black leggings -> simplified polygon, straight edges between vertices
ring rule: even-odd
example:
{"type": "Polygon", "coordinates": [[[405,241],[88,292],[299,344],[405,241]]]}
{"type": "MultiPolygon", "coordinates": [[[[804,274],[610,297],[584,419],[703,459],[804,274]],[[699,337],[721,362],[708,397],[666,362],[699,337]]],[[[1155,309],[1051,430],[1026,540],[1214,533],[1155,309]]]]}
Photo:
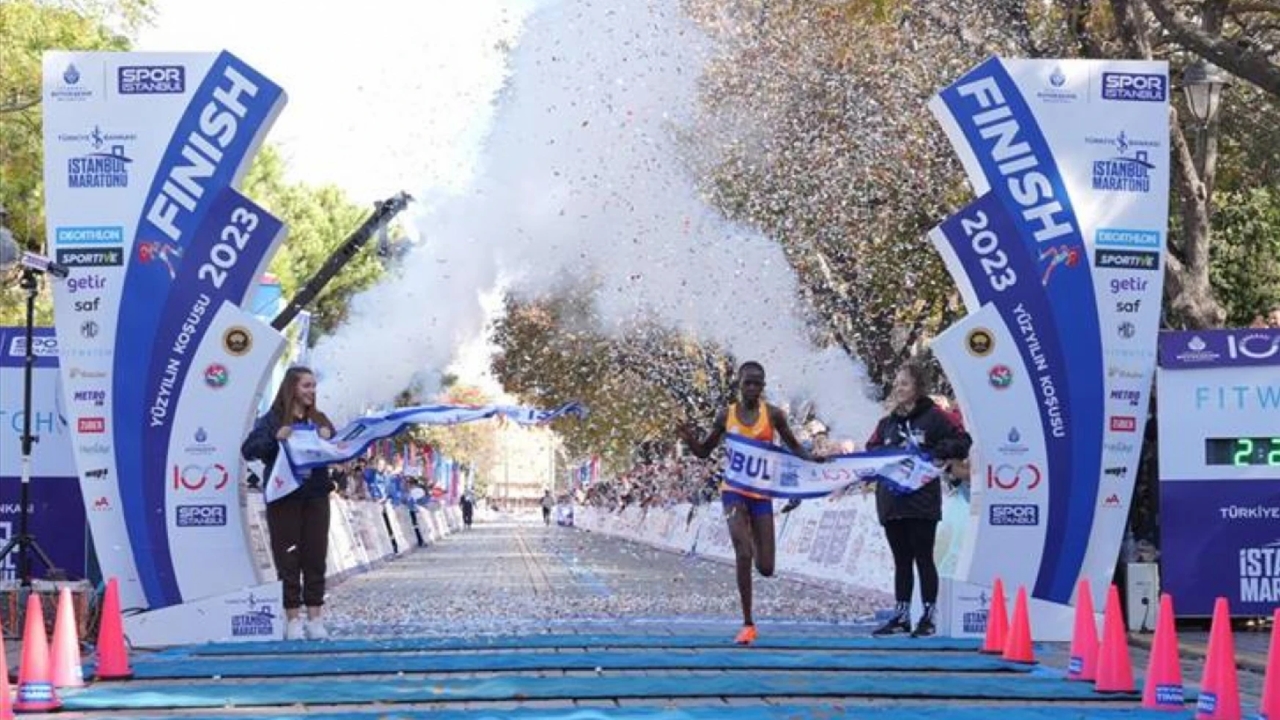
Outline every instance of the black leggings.
{"type": "Polygon", "coordinates": [[[893,555],[895,568],[895,600],[900,603],[910,603],[914,588],[913,564],[920,576],[922,601],[927,604],[936,604],[939,587],[939,578],[934,559],[934,547],[938,521],[922,519],[897,519],[884,522],[884,531],[893,555]]]}

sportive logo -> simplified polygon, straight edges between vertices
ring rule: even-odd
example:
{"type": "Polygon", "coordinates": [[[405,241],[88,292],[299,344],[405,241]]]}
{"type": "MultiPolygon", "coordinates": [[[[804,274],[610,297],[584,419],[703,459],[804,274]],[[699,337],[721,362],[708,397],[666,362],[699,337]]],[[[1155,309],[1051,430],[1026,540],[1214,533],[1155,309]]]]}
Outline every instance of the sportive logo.
{"type": "Polygon", "coordinates": [[[1002,364],[998,364],[990,369],[988,375],[989,382],[992,387],[1001,390],[1006,389],[1011,386],[1013,379],[1013,370],[1006,365],[1002,364]]]}
{"type": "Polygon", "coordinates": [[[1102,78],[1101,96],[1103,100],[1155,102],[1165,102],[1167,95],[1168,80],[1164,75],[1147,73],[1103,72],[1102,78]]]}
{"type": "Polygon", "coordinates": [[[229,371],[225,366],[219,363],[213,363],[206,367],[204,374],[204,380],[207,385],[212,388],[219,389],[226,386],[229,380],[229,371]]]}
{"type": "Polygon", "coordinates": [[[185,92],[185,67],[175,65],[156,65],[154,66],[121,66],[117,72],[117,86],[118,94],[125,95],[152,94],[180,94],[185,92]]]}
{"type": "Polygon", "coordinates": [[[1153,271],[1159,269],[1159,253],[1151,251],[1123,250],[1107,250],[1097,249],[1095,253],[1095,265],[1099,268],[1114,268],[1119,269],[1153,271]]]}
{"type": "Polygon", "coordinates": [[[1159,248],[1162,244],[1161,233],[1157,231],[1104,228],[1099,228],[1095,234],[1095,245],[1107,247],[1132,248],[1159,248]]]}
{"type": "Polygon", "coordinates": [[[1039,525],[1038,506],[1033,504],[992,504],[989,509],[989,525],[994,526],[1014,526],[1027,527],[1039,525]]]}
{"type": "Polygon", "coordinates": [[[124,241],[124,232],[121,226],[70,226],[68,227],[60,227],[55,230],[55,245],[60,246],[109,245],[120,246],[124,241]]]}
{"type": "Polygon", "coordinates": [[[56,260],[59,264],[69,267],[98,267],[119,266],[123,265],[123,250],[118,248],[106,248],[102,249],[85,250],[77,249],[56,249],[56,260]]]}

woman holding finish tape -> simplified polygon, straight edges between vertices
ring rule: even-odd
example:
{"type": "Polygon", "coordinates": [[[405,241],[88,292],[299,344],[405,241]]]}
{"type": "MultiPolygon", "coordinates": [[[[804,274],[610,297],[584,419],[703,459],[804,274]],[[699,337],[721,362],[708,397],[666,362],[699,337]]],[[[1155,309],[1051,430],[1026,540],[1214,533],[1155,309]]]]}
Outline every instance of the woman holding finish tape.
{"type": "MultiPolygon", "coordinates": [[[[878,483],[876,489],[877,512],[892,553],[895,569],[895,615],[873,633],[875,635],[910,633],[914,638],[935,634],[934,618],[940,580],[934,558],[937,527],[942,517],[942,495],[940,478],[909,494],[897,494],[884,483],[878,483]],[[913,630],[910,621],[910,605],[914,589],[914,571],[919,573],[924,612],[913,630]]],[[[878,423],[866,449],[916,447],[939,461],[960,461],[968,456],[972,441],[954,416],[940,409],[929,397],[926,370],[920,365],[908,362],[897,373],[890,398],[891,411],[878,423]]]]}
{"type": "MultiPolygon", "coordinates": [[[[330,518],[330,493],[336,488],[328,467],[318,467],[299,479],[301,485],[293,492],[267,504],[267,520],[274,563],[283,586],[283,603],[287,620],[285,640],[326,639],[328,634],[321,618],[325,595],[325,577],[330,518]],[[303,605],[308,613],[305,623],[300,614],[303,605]]],[[[253,429],[242,445],[242,455],[249,460],[262,460],[268,474],[272,471],[279,452],[279,443],[289,438],[295,428],[314,429],[321,438],[329,439],[336,430],[329,418],[316,408],[316,378],[310,369],[296,366],[288,369],[268,412],[257,420],[253,429]]]]}

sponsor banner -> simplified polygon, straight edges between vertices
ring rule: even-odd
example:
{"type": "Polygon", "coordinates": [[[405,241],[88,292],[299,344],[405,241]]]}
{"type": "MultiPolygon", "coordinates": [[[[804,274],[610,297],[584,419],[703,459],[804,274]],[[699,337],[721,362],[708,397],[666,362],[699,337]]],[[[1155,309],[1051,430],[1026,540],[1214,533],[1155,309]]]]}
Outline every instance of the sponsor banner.
{"type": "Polygon", "coordinates": [[[1161,368],[1178,369],[1190,369],[1212,367],[1248,367],[1280,365],[1280,329],[1268,328],[1220,329],[1192,331],[1170,331],[1160,333],[1159,352],[1159,364],[1161,368]]]}
{"type": "Polygon", "coordinates": [[[264,380],[287,345],[283,336],[263,321],[227,300],[220,305],[209,308],[203,342],[191,349],[190,370],[174,393],[176,404],[169,408],[169,430],[162,445],[154,445],[153,456],[165,464],[150,466],[148,473],[160,479],[146,512],[160,521],[157,535],[149,539],[152,559],[169,558],[170,565],[157,567],[157,572],[178,587],[184,600],[217,595],[258,581],[240,499],[244,474],[239,445],[249,432],[264,380]],[[206,572],[211,563],[220,568],[218,573],[206,572]]]}
{"type": "MultiPolygon", "coordinates": [[[[116,337],[113,381],[115,422],[120,428],[151,427],[154,396],[149,392],[157,377],[136,372],[137,368],[169,367],[173,345],[154,340],[176,317],[187,318],[193,310],[192,293],[197,297],[234,267],[245,274],[253,270],[252,253],[269,250],[270,236],[251,233],[247,217],[251,212],[221,190],[237,183],[249,164],[258,145],[284,103],[284,93],[278,86],[228,52],[217,55],[170,133],[162,140],[164,151],[147,180],[149,187],[141,202],[118,308],[121,321],[116,337]],[[180,282],[193,275],[204,283],[180,282]]],[[[160,607],[182,602],[183,597],[175,577],[163,571],[173,564],[154,512],[165,477],[148,467],[145,440],[151,433],[122,433],[115,437],[120,473],[140,479],[134,491],[125,495],[125,512],[149,606],[160,607]]]]}
{"type": "MultiPolygon", "coordinates": [[[[33,328],[33,352],[31,434],[39,439],[31,448],[28,522],[30,531],[55,564],[75,577],[85,576],[87,568],[87,525],[72,450],[71,430],[67,425],[67,410],[62,395],[57,366],[57,347],[52,328],[33,328]]],[[[22,459],[21,439],[25,418],[23,400],[24,383],[25,328],[0,327],[0,547],[16,534],[20,526],[22,459]]],[[[16,578],[18,554],[16,550],[0,561],[0,581],[11,581],[16,578]]],[[[32,566],[35,577],[45,577],[46,568],[32,555],[32,566]]],[[[87,473],[97,481],[105,481],[105,468],[90,468],[87,473]]]]}
{"type": "Polygon", "coordinates": [[[965,424],[978,451],[971,455],[971,502],[977,514],[971,517],[951,575],[988,586],[996,577],[1030,586],[1038,575],[1042,551],[1050,542],[1046,520],[1052,511],[1052,484],[1064,476],[1052,473],[1045,437],[1051,432],[1043,422],[1040,383],[1034,374],[1026,372],[1020,348],[1021,332],[1010,329],[995,303],[985,304],[933,340],[932,349],[942,366],[965,413],[965,424]],[[1010,553],[1005,549],[1014,546],[1034,551],[1010,553]],[[1002,378],[995,385],[992,377],[1002,378]]]}
{"type": "MultiPolygon", "coordinates": [[[[119,324],[128,325],[132,318],[118,313],[127,259],[133,249],[133,232],[151,178],[189,100],[187,93],[156,94],[143,110],[135,103],[115,102],[119,66],[180,65],[185,79],[202,79],[216,56],[209,54],[179,54],[46,52],[43,63],[44,185],[48,253],[71,270],[67,280],[52,282],[56,326],[62,361],[62,378],[68,398],[87,391],[102,399],[91,408],[69,407],[72,452],[80,469],[106,471],[106,481],[80,481],[103,574],[119,578],[122,602],[126,608],[147,607],[125,525],[115,453],[116,427],[126,427],[110,422],[117,399],[112,389],[112,363],[119,324]],[[80,432],[80,416],[107,418],[104,433],[80,432]]],[[[150,346],[150,336],[134,336],[135,344],[150,346]]],[[[137,364],[128,372],[141,377],[137,364]]]]}
{"type": "MultiPolygon", "coordinates": [[[[1133,475],[1104,494],[1100,485],[1103,466],[1136,466],[1145,420],[1145,406],[1120,408],[1110,396],[1113,365],[1149,380],[1152,374],[1161,295],[1163,239],[1168,215],[1167,65],[1162,62],[1061,60],[1005,60],[992,57],[940,92],[929,106],[948,135],[981,202],[989,194],[998,199],[1031,261],[1051,314],[1036,339],[1060,346],[1066,382],[1055,387],[1070,449],[1055,446],[1051,434],[1048,461],[1061,469],[1060,453],[1071,467],[1064,477],[1051,472],[1052,511],[987,507],[979,533],[989,531],[993,520],[1011,528],[1037,520],[1062,542],[1042,554],[1032,596],[1054,603],[1068,603],[1082,573],[1098,587],[1106,587],[1123,533],[1124,513],[1100,512],[1100,502],[1128,504],[1133,475]],[[1103,448],[1137,437],[1123,458],[1103,448]]],[[[943,252],[970,309],[981,284],[1001,283],[1006,269],[994,255],[984,256],[980,274],[962,266],[953,248],[943,252]]],[[[994,450],[986,440],[974,448],[982,456],[994,450]]]]}
{"type": "MultiPolygon", "coordinates": [[[[149,547],[153,564],[160,567],[174,564],[166,541],[165,497],[176,488],[180,490],[191,483],[170,479],[176,468],[202,465],[180,450],[172,453],[173,409],[185,398],[191,408],[194,395],[202,395],[211,403],[202,407],[207,422],[211,407],[241,408],[233,402],[252,398],[257,384],[241,378],[237,393],[225,392],[216,397],[203,393],[209,379],[202,376],[189,386],[186,381],[198,356],[217,358],[196,367],[196,373],[205,373],[210,365],[254,351],[249,326],[232,325],[214,329],[213,316],[220,310],[241,302],[265,261],[283,236],[283,224],[235,191],[227,187],[220,191],[189,247],[192,260],[177,267],[173,291],[153,339],[150,371],[137,380],[144,387],[147,415],[140,431],[142,478],[154,478],[126,497],[125,511],[134,548],[149,547]],[[197,352],[207,344],[210,353],[197,352]]],[[[194,505],[180,510],[188,527],[195,527],[194,505]]],[[[213,426],[219,430],[237,425],[222,419],[213,426]]],[[[180,597],[200,597],[211,592],[196,594],[183,590],[180,597]]],[[[202,521],[211,527],[216,519],[209,515],[202,521]]],[[[224,483],[229,481],[228,466],[223,464],[224,483]]],[[[239,533],[239,522],[231,529],[239,533]]],[[[220,525],[226,526],[225,512],[220,525]]]]}
{"type": "Polygon", "coordinates": [[[1228,597],[1233,616],[1266,616],[1280,601],[1280,471],[1280,433],[1275,422],[1280,409],[1280,352],[1268,357],[1271,339],[1280,335],[1274,331],[1241,329],[1161,333],[1161,366],[1158,376],[1160,399],[1158,411],[1161,532],[1161,578],[1166,587],[1179,593],[1179,611],[1201,616],[1210,615],[1215,597],[1228,597]]]}
{"type": "Polygon", "coordinates": [[[1226,480],[1165,480],[1161,485],[1162,568],[1161,579],[1164,592],[1176,593],[1179,613],[1191,616],[1210,616],[1217,596],[1228,598],[1233,616],[1269,616],[1280,603],[1280,481],[1226,480]]]}

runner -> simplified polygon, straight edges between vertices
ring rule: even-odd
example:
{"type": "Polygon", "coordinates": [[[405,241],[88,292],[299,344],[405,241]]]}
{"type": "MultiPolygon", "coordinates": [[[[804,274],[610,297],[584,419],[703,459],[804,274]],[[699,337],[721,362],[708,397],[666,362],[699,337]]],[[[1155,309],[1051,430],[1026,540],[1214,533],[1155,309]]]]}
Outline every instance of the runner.
{"type": "MultiPolygon", "coordinates": [[[[744,625],[734,642],[749,646],[758,636],[752,612],[752,564],[765,577],[773,576],[775,568],[775,537],[772,499],[761,495],[732,488],[722,482],[720,489],[723,507],[735,554],[737,583],[742,609],[744,625]]],[[[699,442],[697,429],[687,424],[679,426],[677,432],[695,456],[705,460],[728,432],[758,441],[776,444],[777,437],[796,455],[807,460],[817,460],[798,443],[782,410],[763,401],[761,397],[765,384],[765,371],[760,363],[748,361],[739,368],[739,401],[719,413],[707,438],[699,442]]]]}

